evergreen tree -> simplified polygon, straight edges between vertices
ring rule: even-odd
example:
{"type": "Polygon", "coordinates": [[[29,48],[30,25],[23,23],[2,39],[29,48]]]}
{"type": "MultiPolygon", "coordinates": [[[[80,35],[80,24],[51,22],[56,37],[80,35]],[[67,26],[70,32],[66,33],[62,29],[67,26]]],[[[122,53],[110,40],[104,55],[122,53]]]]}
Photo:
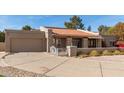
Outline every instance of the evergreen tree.
{"type": "Polygon", "coordinates": [[[0,32],[0,42],[4,42],[5,40],[5,33],[4,32],[0,32]]]}
{"type": "Polygon", "coordinates": [[[21,28],[24,30],[29,30],[29,32],[32,28],[30,27],[32,26],[26,25],[21,28]]]}
{"type": "Polygon", "coordinates": [[[64,24],[66,28],[73,29],[83,29],[84,31],[85,28],[83,22],[82,24],[82,19],[78,16],[74,16],[70,18],[70,22],[65,22],[64,24]]]}
{"type": "Polygon", "coordinates": [[[88,26],[87,30],[90,31],[91,31],[91,26],[88,26]]]}

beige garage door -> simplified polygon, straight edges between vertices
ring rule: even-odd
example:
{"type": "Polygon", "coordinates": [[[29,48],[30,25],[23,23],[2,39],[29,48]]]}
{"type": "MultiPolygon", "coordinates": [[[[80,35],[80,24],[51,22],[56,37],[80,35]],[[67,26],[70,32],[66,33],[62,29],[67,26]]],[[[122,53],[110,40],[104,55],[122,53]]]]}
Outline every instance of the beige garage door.
{"type": "Polygon", "coordinates": [[[11,39],[11,52],[42,52],[46,50],[45,48],[46,48],[45,44],[46,45],[45,39],[26,39],[28,38],[24,39],[20,38],[22,39],[11,39]]]}

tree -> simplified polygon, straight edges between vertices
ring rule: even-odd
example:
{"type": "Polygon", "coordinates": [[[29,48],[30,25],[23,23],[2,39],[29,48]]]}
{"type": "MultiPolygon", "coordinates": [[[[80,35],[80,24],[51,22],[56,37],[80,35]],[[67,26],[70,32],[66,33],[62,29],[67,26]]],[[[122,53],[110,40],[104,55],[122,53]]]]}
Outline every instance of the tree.
{"type": "Polygon", "coordinates": [[[118,36],[119,38],[119,40],[124,40],[124,23],[120,22],[118,23],[114,26],[112,27],[108,30],[109,34],[118,36]]]}
{"type": "Polygon", "coordinates": [[[82,24],[82,19],[78,16],[74,16],[70,18],[70,22],[65,22],[64,24],[66,28],[73,29],[83,29],[84,31],[85,28],[83,22],[82,24]]]}
{"type": "Polygon", "coordinates": [[[115,26],[110,27],[102,25],[98,27],[98,28],[100,35],[113,35],[118,37],[118,40],[124,40],[124,23],[122,22],[117,23],[115,26]]]}
{"type": "Polygon", "coordinates": [[[109,34],[108,31],[110,27],[104,25],[100,25],[98,28],[99,34],[102,35],[108,35],[109,34]]]}
{"type": "Polygon", "coordinates": [[[32,26],[26,25],[21,28],[24,30],[29,30],[29,32],[32,28],[30,27],[32,26]]]}
{"type": "Polygon", "coordinates": [[[87,30],[90,31],[91,31],[91,26],[88,26],[87,30]]]}
{"type": "Polygon", "coordinates": [[[4,32],[0,32],[0,42],[4,42],[5,40],[5,33],[4,32]]]}

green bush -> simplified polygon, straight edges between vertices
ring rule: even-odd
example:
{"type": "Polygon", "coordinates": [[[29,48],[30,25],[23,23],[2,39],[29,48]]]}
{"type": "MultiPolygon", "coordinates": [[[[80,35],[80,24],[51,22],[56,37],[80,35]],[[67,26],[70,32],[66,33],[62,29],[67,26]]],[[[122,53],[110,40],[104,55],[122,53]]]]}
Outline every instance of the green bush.
{"type": "Polygon", "coordinates": [[[120,55],[122,53],[118,50],[115,50],[113,53],[113,55],[120,55]]]}
{"type": "Polygon", "coordinates": [[[105,56],[112,55],[112,52],[108,51],[109,50],[105,50],[102,52],[102,56],[105,56]]]}
{"type": "Polygon", "coordinates": [[[0,42],[4,42],[5,40],[5,33],[4,32],[0,32],[0,42]]]}
{"type": "Polygon", "coordinates": [[[89,56],[99,56],[100,55],[98,51],[94,50],[92,50],[89,54],[89,56]]]}

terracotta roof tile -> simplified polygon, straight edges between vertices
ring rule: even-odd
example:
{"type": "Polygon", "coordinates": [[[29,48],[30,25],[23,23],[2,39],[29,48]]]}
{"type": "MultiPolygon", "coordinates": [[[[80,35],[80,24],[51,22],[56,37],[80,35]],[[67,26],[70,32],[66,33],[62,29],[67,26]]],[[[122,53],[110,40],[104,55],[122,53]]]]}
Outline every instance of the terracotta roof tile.
{"type": "Polygon", "coordinates": [[[87,33],[85,32],[72,29],[64,29],[60,28],[62,29],[56,28],[51,28],[53,33],[59,36],[70,36],[83,37],[95,36],[95,35],[91,33],[87,33]]]}

